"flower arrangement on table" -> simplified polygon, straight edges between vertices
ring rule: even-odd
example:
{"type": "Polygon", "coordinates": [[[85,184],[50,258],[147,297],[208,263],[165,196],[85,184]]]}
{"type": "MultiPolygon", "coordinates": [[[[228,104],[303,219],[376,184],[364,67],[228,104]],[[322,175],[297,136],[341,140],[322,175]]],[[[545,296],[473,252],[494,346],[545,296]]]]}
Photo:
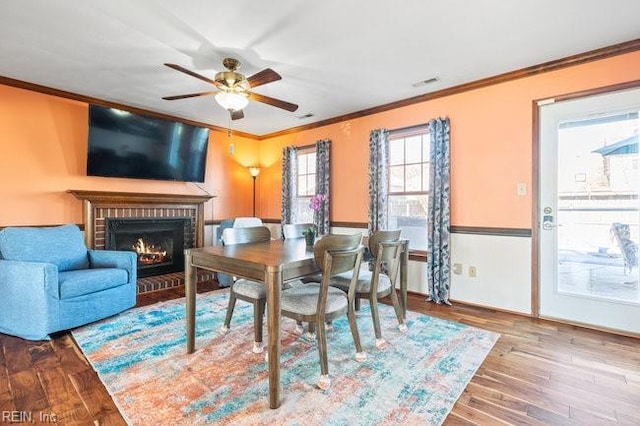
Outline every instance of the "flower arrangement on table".
{"type": "Polygon", "coordinates": [[[315,240],[316,234],[316,230],[315,219],[318,213],[322,208],[324,202],[326,198],[324,194],[319,193],[312,196],[309,203],[309,207],[314,213],[314,225],[305,230],[303,233],[306,239],[307,245],[312,245],[315,240]]]}

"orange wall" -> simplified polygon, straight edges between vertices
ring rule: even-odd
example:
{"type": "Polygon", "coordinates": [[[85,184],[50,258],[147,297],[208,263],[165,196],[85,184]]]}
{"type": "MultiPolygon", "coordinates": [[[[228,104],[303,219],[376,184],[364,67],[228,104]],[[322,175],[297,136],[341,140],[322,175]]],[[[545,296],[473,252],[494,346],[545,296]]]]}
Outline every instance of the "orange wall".
{"type": "Polygon", "coordinates": [[[261,200],[260,211],[262,218],[280,218],[281,151],[284,146],[309,144],[324,138],[332,139],[331,172],[331,220],[341,222],[367,222],[367,196],[368,139],[370,130],[380,128],[394,129],[423,123],[440,116],[448,116],[451,121],[451,183],[452,225],[515,228],[531,228],[532,215],[532,101],[640,79],[640,52],[633,53],[491,86],[323,127],[265,140],[260,143],[260,159],[264,166],[269,166],[261,176],[261,192],[271,196],[261,200]],[[528,192],[526,196],[517,196],[516,183],[526,183],[528,192]]]}
{"type": "Polygon", "coordinates": [[[205,205],[205,216],[206,220],[251,215],[251,178],[244,166],[257,163],[258,141],[233,136],[229,138],[225,132],[210,132],[206,178],[204,184],[113,178],[87,177],[85,172],[88,128],[88,104],[1,85],[0,86],[0,222],[0,226],[15,225],[42,225],[64,223],[82,223],[82,203],[66,192],[69,189],[188,194],[204,194],[203,189],[217,197],[205,205]],[[230,141],[234,142],[235,154],[231,155],[228,148],[230,141]]]}
{"type": "Polygon", "coordinates": [[[217,197],[205,207],[206,220],[252,215],[252,180],[245,167],[258,164],[263,169],[256,182],[257,216],[269,219],[280,219],[281,160],[282,148],[288,145],[307,145],[324,138],[332,139],[332,193],[331,220],[341,222],[367,222],[367,197],[368,137],[370,130],[383,127],[391,129],[424,123],[436,116],[450,116],[452,132],[452,225],[516,228],[531,228],[531,192],[525,197],[516,195],[516,183],[523,182],[531,190],[532,168],[532,100],[539,99],[640,79],[640,51],[620,56],[492,86],[306,131],[260,141],[211,131],[206,182],[201,184],[93,177],[85,176],[88,104],[0,85],[0,226],[71,223],[82,223],[82,203],[65,191],[71,189],[192,194],[203,194],[201,187],[217,197]]]}

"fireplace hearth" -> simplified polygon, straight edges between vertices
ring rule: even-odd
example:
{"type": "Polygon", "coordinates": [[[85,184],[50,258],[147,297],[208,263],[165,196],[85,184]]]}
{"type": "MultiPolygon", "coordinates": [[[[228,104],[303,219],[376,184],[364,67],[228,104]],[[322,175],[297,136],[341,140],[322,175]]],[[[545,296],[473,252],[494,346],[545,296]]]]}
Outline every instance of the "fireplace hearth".
{"type": "Polygon", "coordinates": [[[182,271],[184,270],[184,249],[193,247],[192,234],[192,218],[177,218],[106,218],[105,223],[105,248],[111,250],[129,250],[138,253],[138,277],[146,277],[182,271]]]}

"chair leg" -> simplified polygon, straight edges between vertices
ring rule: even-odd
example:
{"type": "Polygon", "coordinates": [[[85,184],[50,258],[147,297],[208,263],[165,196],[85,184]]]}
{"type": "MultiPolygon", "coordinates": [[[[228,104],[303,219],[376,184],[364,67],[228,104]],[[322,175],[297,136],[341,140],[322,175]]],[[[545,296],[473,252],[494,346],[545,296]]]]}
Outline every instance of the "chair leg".
{"type": "Polygon", "coordinates": [[[390,295],[391,299],[396,315],[398,322],[398,326],[399,330],[403,333],[407,333],[407,327],[404,321],[403,315],[395,289],[392,289],[390,295]]]}
{"type": "Polygon", "coordinates": [[[266,301],[263,299],[261,299],[254,302],[254,342],[253,353],[263,353],[263,317],[265,310],[266,301]]]}
{"type": "Polygon", "coordinates": [[[352,309],[350,306],[347,312],[351,333],[353,338],[356,349],[356,361],[360,362],[364,362],[367,358],[366,353],[363,351],[357,326],[355,313],[355,309],[352,309]]]}
{"type": "Polygon", "coordinates": [[[233,291],[234,290],[231,290],[229,296],[229,302],[224,323],[222,327],[221,325],[220,332],[225,333],[229,330],[230,326],[230,322],[232,317],[236,302],[236,297],[233,291]]]}
{"type": "Polygon", "coordinates": [[[361,306],[361,302],[359,297],[356,297],[355,300],[355,310],[358,311],[360,310],[361,306]]]}
{"type": "Polygon", "coordinates": [[[326,334],[325,328],[321,326],[318,326],[316,331],[318,348],[320,361],[321,372],[321,376],[317,384],[319,388],[323,390],[327,390],[330,386],[331,382],[329,377],[327,353],[326,334]]]}
{"type": "Polygon", "coordinates": [[[376,347],[379,349],[384,349],[387,345],[386,341],[382,337],[380,323],[377,297],[375,294],[371,294],[369,299],[370,307],[371,314],[374,327],[375,336],[376,340],[376,347]]]}

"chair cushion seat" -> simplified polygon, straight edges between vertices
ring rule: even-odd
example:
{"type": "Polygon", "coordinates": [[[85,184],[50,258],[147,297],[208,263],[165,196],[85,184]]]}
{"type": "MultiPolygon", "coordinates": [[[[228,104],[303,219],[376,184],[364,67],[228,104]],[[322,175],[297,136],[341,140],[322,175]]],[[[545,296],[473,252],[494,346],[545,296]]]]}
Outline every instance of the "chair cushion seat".
{"type": "MultiPolygon", "coordinates": [[[[358,281],[356,287],[356,292],[359,294],[369,294],[371,288],[372,272],[367,270],[361,270],[358,276],[358,281]]],[[[339,288],[347,292],[353,275],[350,271],[335,276],[331,278],[331,285],[339,288]]],[[[388,276],[384,274],[380,274],[378,284],[378,294],[388,293],[391,287],[391,282],[388,276]]]]}
{"type": "Polygon", "coordinates": [[[98,292],[129,283],[129,277],[128,273],[125,269],[113,268],[96,268],[94,269],[71,270],[59,273],[59,281],[60,299],[68,299],[84,295],[98,292]]]}
{"type": "Polygon", "coordinates": [[[266,299],[266,286],[262,283],[246,279],[238,279],[232,286],[233,291],[238,295],[243,296],[254,299],[259,299],[263,298],[266,299]]]}
{"type": "MultiPolygon", "coordinates": [[[[302,286],[298,286],[282,291],[281,296],[281,307],[282,311],[286,311],[304,315],[315,315],[318,303],[318,297],[320,290],[320,284],[316,283],[309,283],[302,286]]],[[[338,288],[329,287],[327,296],[326,313],[328,315],[346,308],[348,304],[346,293],[338,288]]]]}

